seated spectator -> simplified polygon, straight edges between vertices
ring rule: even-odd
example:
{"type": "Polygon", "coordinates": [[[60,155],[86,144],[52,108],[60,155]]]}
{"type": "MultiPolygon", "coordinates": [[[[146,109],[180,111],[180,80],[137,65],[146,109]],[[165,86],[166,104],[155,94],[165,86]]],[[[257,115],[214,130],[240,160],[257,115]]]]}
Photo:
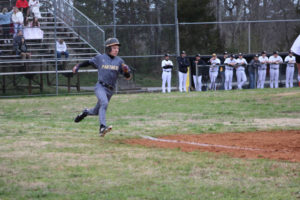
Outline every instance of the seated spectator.
{"type": "Polygon", "coordinates": [[[24,18],[22,12],[21,13],[17,7],[15,7],[13,8],[12,21],[14,25],[14,37],[16,36],[19,30],[23,30],[23,26],[24,18]]]}
{"type": "Polygon", "coordinates": [[[24,16],[28,17],[29,15],[29,11],[28,7],[29,9],[28,1],[26,0],[17,0],[16,5],[17,8],[20,9],[24,16]]]}
{"type": "Polygon", "coordinates": [[[16,54],[17,55],[18,55],[17,52],[17,50],[20,44],[23,37],[23,32],[20,30],[19,30],[17,35],[13,38],[13,49],[16,54]]]}
{"type": "Polygon", "coordinates": [[[43,35],[44,33],[39,27],[40,25],[37,18],[34,17],[32,22],[28,23],[28,25],[29,26],[25,26],[26,23],[27,25],[27,22],[24,23],[24,27],[25,25],[24,32],[24,37],[26,40],[31,39],[43,39],[43,35]]]}
{"type": "Polygon", "coordinates": [[[21,44],[20,42],[17,50],[17,55],[20,55],[22,59],[30,59],[31,55],[31,53],[29,53],[27,47],[24,37],[21,39],[21,44]]]}
{"type": "Polygon", "coordinates": [[[29,5],[31,13],[33,13],[34,17],[39,18],[41,18],[41,14],[39,9],[40,7],[40,5],[39,0],[30,0],[29,3],[29,5]]]}
{"type": "Polygon", "coordinates": [[[56,41],[56,45],[57,57],[59,60],[61,57],[61,55],[65,55],[66,58],[70,57],[69,56],[69,52],[68,54],[66,43],[65,44],[64,40],[60,39],[57,43],[56,41]]]}
{"type": "Polygon", "coordinates": [[[5,39],[4,41],[5,45],[6,43],[10,43],[9,36],[10,26],[11,22],[11,18],[13,11],[8,12],[7,8],[3,8],[2,13],[0,13],[0,25],[2,25],[3,31],[3,39],[5,39]]]}

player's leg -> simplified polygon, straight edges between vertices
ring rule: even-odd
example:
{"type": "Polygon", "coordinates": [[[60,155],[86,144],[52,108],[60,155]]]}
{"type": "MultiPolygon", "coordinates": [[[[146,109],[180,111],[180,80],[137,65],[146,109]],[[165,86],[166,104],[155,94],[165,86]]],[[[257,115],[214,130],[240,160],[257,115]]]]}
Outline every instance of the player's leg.
{"type": "Polygon", "coordinates": [[[198,88],[199,90],[197,91],[202,91],[202,76],[200,76],[202,75],[198,76],[198,88]]]}
{"type": "Polygon", "coordinates": [[[179,91],[182,92],[182,87],[183,83],[182,85],[183,81],[183,73],[182,72],[178,72],[179,76],[179,91]]]}
{"type": "Polygon", "coordinates": [[[266,70],[262,70],[262,77],[261,88],[264,88],[266,77],[266,70]]]}
{"type": "Polygon", "coordinates": [[[293,88],[293,82],[294,72],[295,68],[293,67],[289,67],[291,68],[290,71],[290,80],[289,78],[290,82],[290,88],[293,88]]]}
{"type": "Polygon", "coordinates": [[[274,76],[275,88],[278,88],[279,74],[279,69],[275,69],[274,72],[274,76]]]}
{"type": "Polygon", "coordinates": [[[198,90],[197,78],[196,75],[193,75],[193,80],[195,88],[195,91],[199,91],[198,90]]]}
{"type": "Polygon", "coordinates": [[[247,80],[246,74],[243,70],[242,73],[242,82],[241,89],[242,87],[246,82],[247,80]]]}
{"type": "Polygon", "coordinates": [[[289,88],[290,78],[290,70],[288,66],[286,66],[286,83],[285,81],[286,88],[289,88]]]}
{"type": "Polygon", "coordinates": [[[167,75],[166,72],[162,72],[162,93],[165,93],[166,91],[165,87],[167,79],[167,75]]]}
{"type": "Polygon", "coordinates": [[[238,89],[241,89],[241,71],[236,71],[237,81],[238,89]]]}
{"type": "Polygon", "coordinates": [[[274,69],[270,69],[270,88],[273,88],[274,83],[273,85],[274,81],[274,76],[275,74],[274,69]]]}
{"type": "Polygon", "coordinates": [[[229,87],[228,85],[230,91],[231,89],[232,91],[232,87],[233,75],[233,70],[229,71],[229,87]]]}
{"type": "Polygon", "coordinates": [[[170,72],[168,72],[167,77],[168,91],[169,94],[171,91],[171,79],[172,73],[170,72]]]}
{"type": "Polygon", "coordinates": [[[228,70],[225,70],[225,78],[224,89],[227,90],[229,89],[229,75],[228,70]]]}
{"type": "Polygon", "coordinates": [[[186,93],[187,91],[186,85],[187,77],[187,73],[183,73],[183,89],[186,93]]]}

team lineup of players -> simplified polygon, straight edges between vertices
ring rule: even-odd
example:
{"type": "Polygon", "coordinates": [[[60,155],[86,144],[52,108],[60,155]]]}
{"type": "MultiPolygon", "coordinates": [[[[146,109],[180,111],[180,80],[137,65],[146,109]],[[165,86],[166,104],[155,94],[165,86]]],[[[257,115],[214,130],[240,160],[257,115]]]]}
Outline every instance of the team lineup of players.
{"type": "MultiPolygon", "coordinates": [[[[243,85],[247,82],[246,69],[248,70],[249,80],[249,89],[255,89],[255,83],[257,83],[257,88],[264,88],[267,71],[267,67],[269,64],[270,74],[270,88],[278,88],[279,72],[280,64],[286,64],[286,87],[289,88],[293,87],[293,80],[297,54],[294,56],[291,50],[284,60],[282,58],[277,51],[274,51],[272,56],[268,57],[265,51],[261,52],[261,55],[255,54],[250,63],[247,62],[242,53],[240,53],[236,56],[233,54],[229,55],[226,51],[220,60],[214,52],[207,63],[201,58],[200,54],[198,54],[190,61],[186,56],[186,52],[182,51],[180,55],[177,59],[178,65],[179,87],[179,92],[187,92],[186,84],[188,67],[191,69],[191,75],[194,85],[196,91],[202,91],[202,75],[209,73],[210,84],[209,89],[212,90],[216,90],[216,81],[219,74],[221,79],[221,89],[228,90],[232,90],[233,71],[236,70],[237,86],[238,89],[242,89],[243,85]],[[257,77],[255,76],[257,71],[257,77]]],[[[171,92],[171,74],[173,66],[173,63],[170,59],[170,55],[166,54],[164,59],[161,64],[163,72],[162,75],[162,92],[166,93],[166,84],[168,85],[167,92],[171,92]]],[[[300,76],[298,75],[299,87],[300,85],[300,76]]],[[[300,45],[300,38],[299,43],[300,45]]]]}

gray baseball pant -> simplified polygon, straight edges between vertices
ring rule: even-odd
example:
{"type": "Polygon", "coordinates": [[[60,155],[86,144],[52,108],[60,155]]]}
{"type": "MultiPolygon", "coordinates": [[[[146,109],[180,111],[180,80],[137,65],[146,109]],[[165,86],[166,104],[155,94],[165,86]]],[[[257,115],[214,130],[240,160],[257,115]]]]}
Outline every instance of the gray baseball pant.
{"type": "Polygon", "coordinates": [[[99,122],[100,126],[102,124],[106,126],[106,111],[108,107],[108,104],[113,94],[113,91],[105,87],[98,83],[97,83],[95,87],[95,94],[98,100],[98,101],[95,107],[91,109],[88,110],[88,115],[99,115],[99,122]]]}

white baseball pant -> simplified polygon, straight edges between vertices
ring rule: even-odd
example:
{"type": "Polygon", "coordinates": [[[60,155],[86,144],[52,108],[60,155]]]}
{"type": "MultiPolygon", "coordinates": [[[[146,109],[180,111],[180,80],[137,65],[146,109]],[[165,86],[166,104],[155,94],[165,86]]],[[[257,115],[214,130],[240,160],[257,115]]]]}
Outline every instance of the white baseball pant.
{"type": "Polygon", "coordinates": [[[266,76],[266,69],[262,69],[264,70],[258,70],[258,75],[257,88],[259,88],[263,89],[264,87],[266,76]]]}
{"type": "Polygon", "coordinates": [[[236,72],[237,79],[238,89],[242,89],[242,87],[247,80],[247,78],[245,72],[246,71],[243,71],[239,70],[241,71],[236,71],[236,72]]]}
{"type": "Polygon", "coordinates": [[[270,88],[278,88],[279,71],[279,69],[270,68],[270,88]]]}
{"type": "Polygon", "coordinates": [[[198,76],[198,77],[195,75],[193,75],[193,79],[196,91],[202,91],[202,76],[198,76]]]}
{"type": "Polygon", "coordinates": [[[171,90],[171,75],[172,75],[171,71],[167,72],[168,71],[163,71],[162,76],[162,92],[164,93],[166,92],[166,88],[165,86],[167,82],[168,88],[167,86],[167,90],[170,94],[171,90]]]}
{"type": "Polygon", "coordinates": [[[212,90],[216,90],[216,82],[215,84],[218,74],[218,72],[209,72],[210,80],[211,81],[210,88],[212,90]]]}
{"type": "Polygon", "coordinates": [[[292,67],[287,66],[286,69],[286,88],[293,88],[293,83],[294,71],[295,67],[294,66],[292,67]]]}
{"type": "Polygon", "coordinates": [[[231,90],[232,88],[233,71],[234,70],[225,70],[225,82],[224,89],[227,90],[231,90]]]}
{"type": "Polygon", "coordinates": [[[187,92],[186,86],[187,74],[188,73],[185,73],[179,72],[179,91],[182,92],[184,91],[187,92]]]}

